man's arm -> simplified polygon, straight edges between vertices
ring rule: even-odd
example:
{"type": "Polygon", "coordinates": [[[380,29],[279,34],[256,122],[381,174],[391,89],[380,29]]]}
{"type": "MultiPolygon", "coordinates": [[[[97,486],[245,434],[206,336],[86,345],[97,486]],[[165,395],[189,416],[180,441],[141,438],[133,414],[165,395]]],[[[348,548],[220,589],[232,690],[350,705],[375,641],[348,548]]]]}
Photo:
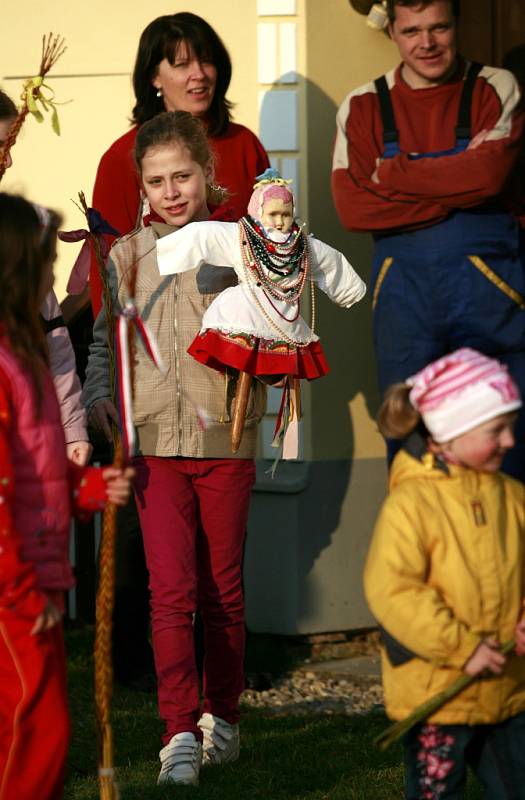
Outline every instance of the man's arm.
{"type": "Polygon", "coordinates": [[[384,191],[402,191],[416,201],[434,201],[449,209],[472,207],[500,194],[520,150],[524,119],[523,114],[517,110],[520,97],[518,86],[512,74],[506,71],[485,66],[478,77],[472,100],[472,137],[485,131],[484,142],[477,147],[456,155],[432,158],[411,159],[408,155],[402,154],[381,162],[377,171],[378,183],[377,188],[384,191]]]}
{"type": "Polygon", "coordinates": [[[385,230],[403,227],[416,227],[443,219],[449,212],[437,202],[408,195],[403,190],[372,182],[372,176],[383,153],[383,131],[376,93],[372,83],[348,96],[339,109],[336,120],[337,127],[333,159],[332,192],[336,209],[342,225],[350,230],[363,231],[385,230]]]}

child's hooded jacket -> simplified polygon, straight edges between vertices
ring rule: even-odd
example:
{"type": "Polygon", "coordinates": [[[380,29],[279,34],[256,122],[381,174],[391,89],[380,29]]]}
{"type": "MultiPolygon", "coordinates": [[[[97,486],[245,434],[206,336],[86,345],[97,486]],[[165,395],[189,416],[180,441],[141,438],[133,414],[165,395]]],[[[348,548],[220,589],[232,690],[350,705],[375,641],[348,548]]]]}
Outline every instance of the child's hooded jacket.
{"type": "MultiPolygon", "coordinates": [[[[390,481],[390,493],[379,515],[365,568],[365,591],[369,605],[383,631],[385,644],[382,655],[383,677],[387,713],[394,719],[403,719],[418,706],[445,688],[461,674],[462,668],[483,638],[493,636],[504,642],[513,638],[515,626],[522,613],[525,588],[525,486],[501,473],[489,474],[439,462],[428,452],[420,459],[400,450],[393,463],[390,481]]],[[[498,722],[525,710],[525,659],[512,654],[507,659],[503,675],[479,679],[429,719],[434,723],[472,725],[498,722]]]]}

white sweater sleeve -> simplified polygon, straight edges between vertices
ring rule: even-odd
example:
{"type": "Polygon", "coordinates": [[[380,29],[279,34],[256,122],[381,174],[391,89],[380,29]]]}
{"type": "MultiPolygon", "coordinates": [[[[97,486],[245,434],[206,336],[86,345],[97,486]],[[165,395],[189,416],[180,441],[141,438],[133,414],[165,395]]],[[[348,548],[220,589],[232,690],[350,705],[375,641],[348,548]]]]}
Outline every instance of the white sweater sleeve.
{"type": "Polygon", "coordinates": [[[344,255],[330,246],[309,235],[308,239],[310,251],[312,276],[319,287],[335,303],[343,307],[348,308],[363,298],[366,292],[366,286],[344,255]]]}
{"type": "Polygon", "coordinates": [[[215,266],[230,267],[239,267],[241,262],[241,255],[239,239],[239,223],[233,223],[210,221],[208,222],[193,222],[157,240],[157,258],[160,275],[176,274],[188,271],[199,267],[204,263],[215,266]]]}

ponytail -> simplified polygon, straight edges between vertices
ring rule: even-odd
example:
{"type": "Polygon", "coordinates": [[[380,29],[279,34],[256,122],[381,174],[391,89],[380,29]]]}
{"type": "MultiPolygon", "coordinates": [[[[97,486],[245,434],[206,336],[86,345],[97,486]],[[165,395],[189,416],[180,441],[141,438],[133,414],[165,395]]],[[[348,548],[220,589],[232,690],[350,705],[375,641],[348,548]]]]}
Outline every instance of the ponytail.
{"type": "Polygon", "coordinates": [[[409,400],[410,386],[404,383],[398,383],[389,387],[385,394],[384,399],[377,416],[378,427],[383,436],[394,439],[403,439],[415,429],[421,421],[421,415],[414,407],[409,400]]]}

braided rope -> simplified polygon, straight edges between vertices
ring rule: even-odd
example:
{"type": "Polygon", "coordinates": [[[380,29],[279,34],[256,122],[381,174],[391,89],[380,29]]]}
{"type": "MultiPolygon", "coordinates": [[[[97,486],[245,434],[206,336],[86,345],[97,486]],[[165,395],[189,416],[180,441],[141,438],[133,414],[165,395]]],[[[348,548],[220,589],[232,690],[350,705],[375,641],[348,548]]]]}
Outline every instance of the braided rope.
{"type": "MultiPolygon", "coordinates": [[[[113,504],[108,503],[104,510],[99,556],[99,579],[96,600],[94,658],[95,703],[97,725],[99,792],[100,800],[118,800],[118,787],[115,780],[113,736],[111,721],[111,710],[113,690],[112,649],[112,624],[115,589],[115,558],[117,527],[117,507],[113,504]]],[[[107,322],[111,399],[115,401],[115,358],[114,351],[115,317],[108,276],[98,237],[91,236],[100,278],[102,283],[104,303],[107,322]]],[[[114,466],[123,467],[122,449],[117,431],[114,427],[114,466]]],[[[85,215],[89,227],[88,208],[84,193],[79,192],[80,207],[85,215]]],[[[134,360],[132,351],[131,365],[134,360]]]]}
{"type": "MultiPolygon", "coordinates": [[[[34,83],[35,79],[24,86],[24,91],[22,95],[22,105],[16,118],[0,151],[0,180],[1,180],[7,168],[7,159],[11,149],[15,143],[19,132],[29,112],[29,95],[34,101],[38,98],[39,89],[34,83]],[[30,89],[26,88],[30,83],[30,89]]],[[[54,36],[50,33],[46,36],[42,36],[42,52],[40,66],[37,78],[42,79],[65,51],[64,39],[58,35],[54,36]]]]}
{"type": "MultiPolygon", "coordinates": [[[[104,510],[102,532],[99,557],[99,579],[96,602],[95,646],[94,651],[95,673],[95,698],[99,756],[99,791],[101,800],[116,800],[118,796],[118,789],[115,782],[113,762],[113,737],[110,717],[113,688],[112,654],[111,650],[112,618],[114,603],[115,564],[116,521],[117,507],[113,504],[108,504],[104,510]]],[[[116,448],[114,463],[119,466],[119,447],[116,448]]]]}

